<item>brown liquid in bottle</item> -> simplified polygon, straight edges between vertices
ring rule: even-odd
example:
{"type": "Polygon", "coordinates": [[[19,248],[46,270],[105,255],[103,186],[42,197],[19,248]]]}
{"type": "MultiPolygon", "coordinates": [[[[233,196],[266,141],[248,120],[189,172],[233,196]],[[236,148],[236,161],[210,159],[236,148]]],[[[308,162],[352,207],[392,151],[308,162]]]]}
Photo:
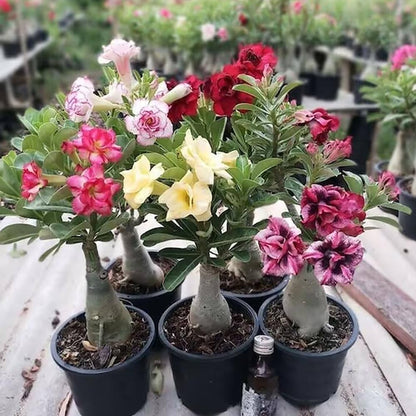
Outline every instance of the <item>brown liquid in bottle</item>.
{"type": "Polygon", "coordinates": [[[253,365],[250,367],[247,381],[243,387],[243,394],[241,410],[241,416],[275,416],[278,393],[278,378],[270,363],[274,347],[274,339],[268,336],[255,336],[254,350],[255,354],[253,365]]]}

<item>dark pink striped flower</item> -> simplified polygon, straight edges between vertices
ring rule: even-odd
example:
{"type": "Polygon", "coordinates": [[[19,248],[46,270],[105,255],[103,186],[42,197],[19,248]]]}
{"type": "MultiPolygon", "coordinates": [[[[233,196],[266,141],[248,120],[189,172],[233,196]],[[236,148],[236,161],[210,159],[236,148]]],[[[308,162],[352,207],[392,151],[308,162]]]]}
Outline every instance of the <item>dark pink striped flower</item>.
{"type": "Polygon", "coordinates": [[[308,125],[313,139],[316,143],[321,145],[325,143],[328,138],[329,132],[338,130],[340,123],[338,117],[327,113],[327,111],[321,108],[319,108],[312,111],[304,110],[300,110],[295,113],[295,117],[299,125],[308,125]]]}
{"type": "Polygon", "coordinates": [[[380,174],[378,181],[379,189],[386,193],[389,199],[390,200],[391,200],[395,201],[400,193],[400,189],[396,184],[396,179],[393,173],[389,171],[385,171],[380,174]]]}
{"type": "Polygon", "coordinates": [[[363,257],[364,250],[359,239],[350,237],[339,231],[335,231],[329,235],[322,241],[317,241],[311,244],[304,253],[304,259],[314,266],[315,275],[322,285],[326,285],[347,284],[352,282],[354,273],[356,268],[361,261],[363,257]]]}
{"type": "Polygon", "coordinates": [[[344,159],[350,157],[352,150],[352,143],[351,145],[352,138],[350,135],[343,140],[335,140],[327,141],[324,146],[323,150],[324,162],[328,164],[338,161],[340,159],[344,159]]]}
{"type": "Polygon", "coordinates": [[[287,222],[283,218],[270,217],[268,225],[266,229],[260,231],[255,238],[258,242],[262,253],[264,266],[263,267],[263,273],[269,275],[278,276],[282,276],[286,274],[298,274],[304,264],[302,254],[305,249],[305,246],[300,236],[300,231],[294,228],[290,228],[287,222]]]}

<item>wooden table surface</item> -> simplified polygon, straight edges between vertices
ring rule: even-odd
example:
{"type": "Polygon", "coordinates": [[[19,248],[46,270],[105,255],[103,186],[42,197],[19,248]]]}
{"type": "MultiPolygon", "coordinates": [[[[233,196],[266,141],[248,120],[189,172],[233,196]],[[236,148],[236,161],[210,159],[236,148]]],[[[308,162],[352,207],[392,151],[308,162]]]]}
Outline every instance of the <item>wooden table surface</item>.
{"type": "MultiPolygon", "coordinates": [[[[0,416],[79,416],[76,406],[70,402],[67,413],[60,412],[61,403],[68,397],[69,389],[63,374],[50,357],[49,344],[53,331],[51,323],[58,310],[61,321],[82,309],[85,295],[84,262],[80,246],[66,246],[54,257],[49,258],[43,263],[38,262],[38,257],[51,246],[50,242],[40,241],[28,246],[20,242],[17,248],[27,250],[27,255],[14,259],[10,255],[12,247],[0,246],[0,263],[2,267],[0,284],[0,416]],[[24,391],[23,370],[30,369],[37,357],[41,359],[42,365],[36,374],[33,387],[26,398],[22,398],[24,391]]],[[[276,415],[297,416],[416,416],[416,373],[407,362],[405,355],[393,339],[376,320],[339,289],[342,298],[356,312],[360,325],[361,335],[348,354],[340,387],[335,395],[325,403],[310,409],[296,409],[281,398],[276,415]]],[[[406,239],[395,228],[384,226],[380,229],[369,232],[362,237],[366,250],[365,259],[416,300],[416,242],[406,239]]],[[[164,365],[165,386],[162,396],[158,398],[150,391],[146,407],[136,415],[155,416],[189,416],[193,414],[177,400],[171,372],[166,355],[162,354],[164,365]]],[[[198,283],[198,274],[195,270],[183,283],[183,296],[194,294],[198,283]]],[[[99,248],[102,258],[111,257],[120,252],[119,242],[102,244],[99,248]]],[[[283,209],[279,205],[265,208],[258,212],[259,218],[277,214],[283,209]]],[[[226,411],[223,415],[239,416],[239,406],[226,411]]],[[[0,228],[15,220],[6,218],[0,224],[0,228]]],[[[153,221],[148,221],[143,228],[154,227],[153,221]]]]}

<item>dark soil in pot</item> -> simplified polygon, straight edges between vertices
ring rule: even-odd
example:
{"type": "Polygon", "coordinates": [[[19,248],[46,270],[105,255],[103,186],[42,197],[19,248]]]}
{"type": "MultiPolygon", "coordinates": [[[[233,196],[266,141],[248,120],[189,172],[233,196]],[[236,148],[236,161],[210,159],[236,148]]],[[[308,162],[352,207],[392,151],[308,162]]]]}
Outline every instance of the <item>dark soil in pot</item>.
{"type": "Polygon", "coordinates": [[[281,395],[291,403],[297,406],[313,406],[328,400],[337,390],[341,377],[346,355],[349,349],[355,342],[359,334],[358,324],[354,314],[348,307],[333,298],[329,297],[330,318],[329,323],[334,326],[333,334],[320,333],[315,337],[308,340],[301,340],[282,310],[281,295],[267,300],[262,306],[259,312],[259,319],[262,332],[275,337],[275,350],[273,363],[279,376],[280,390],[281,395]]]}
{"type": "Polygon", "coordinates": [[[65,373],[78,409],[82,416],[131,416],[144,406],[149,388],[149,373],[148,354],[155,337],[155,328],[152,320],[146,313],[136,308],[128,307],[134,322],[133,333],[130,339],[124,344],[103,347],[95,351],[87,341],[86,335],[85,314],[81,313],[72,317],[62,324],[53,336],[51,343],[51,351],[53,359],[65,373]]]}
{"type": "MultiPolygon", "coordinates": [[[[388,160],[386,161],[381,161],[375,164],[375,175],[374,179],[377,181],[380,175],[385,171],[387,171],[387,170],[389,162],[388,160]]],[[[399,215],[399,211],[396,210],[391,208],[379,206],[379,207],[382,211],[392,215],[395,215],[397,218],[399,215]]],[[[395,176],[396,182],[396,183],[400,181],[402,178],[402,176],[395,176]]],[[[398,200],[394,202],[399,202],[399,197],[398,200]]]]}
{"type": "Polygon", "coordinates": [[[165,312],[160,321],[158,330],[160,339],[169,352],[169,356],[177,393],[183,404],[192,411],[198,414],[209,415],[220,413],[241,402],[242,385],[246,378],[252,354],[251,348],[254,337],[258,332],[258,324],[256,315],[253,309],[241,300],[231,297],[227,297],[233,316],[233,324],[227,331],[207,337],[200,336],[189,326],[188,317],[191,298],[182,299],[173,305],[165,312]]]}
{"type": "Polygon", "coordinates": [[[357,77],[353,77],[353,85],[354,103],[359,104],[370,104],[374,103],[373,101],[365,99],[360,91],[361,87],[366,86],[373,86],[374,84],[365,80],[361,79],[360,77],[356,76],[357,77]]]}
{"type": "Polygon", "coordinates": [[[336,75],[334,76],[330,75],[316,74],[316,93],[315,95],[317,99],[325,100],[330,101],[335,100],[337,97],[340,84],[340,76],[336,75]]]}
{"type": "Polygon", "coordinates": [[[404,205],[410,208],[413,212],[409,215],[399,211],[398,218],[399,216],[399,223],[401,227],[401,232],[407,237],[413,240],[416,240],[416,196],[411,194],[411,188],[413,181],[413,177],[406,177],[399,181],[398,185],[400,189],[399,202],[404,205]]]}
{"type": "Polygon", "coordinates": [[[287,285],[289,279],[288,276],[278,277],[265,275],[259,282],[250,282],[237,277],[232,273],[227,270],[223,270],[220,274],[221,290],[224,295],[236,297],[244,301],[252,307],[257,312],[264,301],[268,298],[282,292],[287,285]]]}
{"type": "MultiPolygon", "coordinates": [[[[181,288],[180,286],[170,293],[162,288],[164,287],[154,288],[146,288],[131,282],[121,282],[124,278],[122,267],[122,259],[118,258],[108,266],[109,274],[109,278],[119,297],[124,300],[129,302],[134,306],[147,312],[151,317],[155,323],[157,325],[162,314],[170,305],[180,299],[181,293],[181,288]]],[[[151,252],[150,254],[153,260],[161,267],[165,274],[173,267],[174,263],[172,260],[160,258],[157,253],[151,252]]]]}
{"type": "Polygon", "coordinates": [[[303,86],[303,94],[306,96],[315,96],[316,90],[316,74],[311,72],[304,72],[300,74],[300,78],[304,80],[305,80],[305,82],[303,86]]]}

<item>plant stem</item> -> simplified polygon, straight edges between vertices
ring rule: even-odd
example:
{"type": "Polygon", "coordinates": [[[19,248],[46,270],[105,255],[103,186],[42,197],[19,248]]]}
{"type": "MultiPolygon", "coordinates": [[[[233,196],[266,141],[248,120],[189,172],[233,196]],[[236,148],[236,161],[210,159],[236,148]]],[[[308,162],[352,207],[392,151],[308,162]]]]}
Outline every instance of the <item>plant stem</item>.
{"type": "Polygon", "coordinates": [[[205,335],[210,335],[228,329],[231,324],[231,313],[228,304],[225,299],[220,290],[219,270],[215,267],[201,262],[200,269],[200,280],[197,294],[192,302],[189,316],[191,325],[198,333],[205,335]]]}
{"type": "Polygon", "coordinates": [[[86,262],[87,295],[86,300],[86,310],[87,336],[91,344],[100,347],[104,345],[124,342],[130,337],[132,320],[128,311],[118,298],[109,281],[107,273],[103,268],[101,264],[96,244],[94,241],[86,241],[82,246],[86,262]]]}
{"type": "Polygon", "coordinates": [[[324,290],[312,272],[307,270],[307,265],[303,269],[299,274],[292,277],[283,294],[283,308],[286,315],[290,320],[299,326],[299,335],[303,338],[308,338],[314,336],[322,329],[328,327],[328,320],[329,316],[327,298],[324,290]]]}
{"type": "Polygon", "coordinates": [[[412,174],[413,170],[413,162],[410,151],[409,147],[409,143],[413,142],[413,133],[409,130],[400,130],[397,135],[396,140],[396,144],[387,169],[391,172],[396,176],[402,176],[412,174]]]}
{"type": "Polygon", "coordinates": [[[134,219],[131,217],[126,224],[122,225],[120,233],[124,249],[123,264],[123,271],[125,279],[136,283],[145,287],[159,287],[163,284],[164,275],[163,271],[158,265],[154,264],[148,252],[142,244],[136,229],[134,219]]]}

